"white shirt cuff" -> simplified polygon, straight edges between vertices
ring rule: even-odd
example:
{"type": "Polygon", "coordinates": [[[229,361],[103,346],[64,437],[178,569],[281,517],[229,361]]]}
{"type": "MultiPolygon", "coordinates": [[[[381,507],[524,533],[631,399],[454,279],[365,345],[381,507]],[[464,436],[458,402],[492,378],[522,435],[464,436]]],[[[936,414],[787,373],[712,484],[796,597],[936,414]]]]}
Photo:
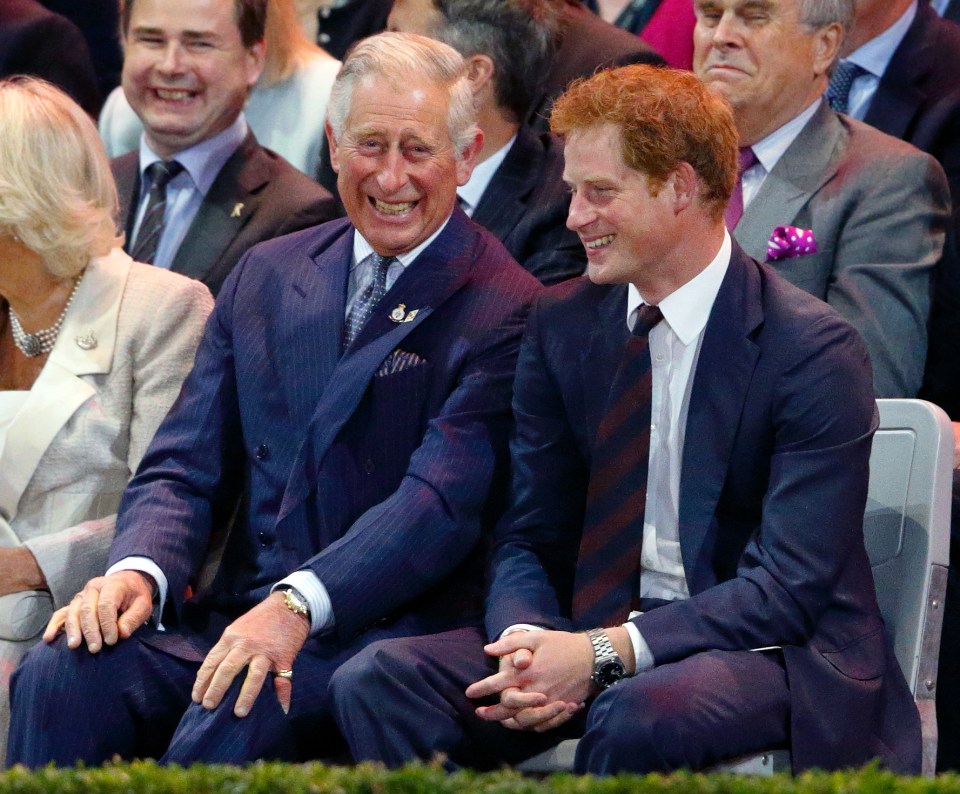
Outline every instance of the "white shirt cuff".
{"type": "Polygon", "coordinates": [[[150,558],[139,556],[130,556],[122,559],[108,568],[105,575],[109,575],[120,571],[129,570],[139,571],[148,575],[153,578],[157,586],[156,604],[155,611],[153,616],[159,630],[165,630],[160,621],[167,595],[168,582],[164,574],[157,564],[150,558]]]}
{"type": "Polygon", "coordinates": [[[634,674],[644,672],[654,667],[654,661],[651,650],[636,625],[631,622],[627,622],[622,625],[626,628],[633,645],[636,664],[634,674]]]}
{"type": "Polygon", "coordinates": [[[294,588],[303,596],[309,606],[311,626],[310,631],[311,636],[335,626],[335,620],[332,610],[332,603],[327,590],[318,577],[312,571],[304,570],[297,570],[281,580],[271,588],[271,592],[284,585],[294,588]]]}
{"type": "Polygon", "coordinates": [[[508,627],[503,631],[498,639],[513,633],[523,631],[541,631],[545,630],[543,627],[531,624],[526,624],[523,623],[519,624],[514,624],[508,627]]]}

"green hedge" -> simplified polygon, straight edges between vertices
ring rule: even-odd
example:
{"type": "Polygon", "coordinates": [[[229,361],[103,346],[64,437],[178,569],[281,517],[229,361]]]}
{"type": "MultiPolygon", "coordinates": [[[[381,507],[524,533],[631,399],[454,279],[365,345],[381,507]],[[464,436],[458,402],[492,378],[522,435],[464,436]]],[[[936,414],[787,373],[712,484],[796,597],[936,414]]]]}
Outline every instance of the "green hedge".
{"type": "Polygon", "coordinates": [[[20,767],[0,773],[0,794],[85,794],[89,792],[112,794],[213,794],[274,794],[278,792],[300,792],[308,794],[578,794],[834,794],[960,794],[960,778],[955,773],[932,779],[899,777],[872,767],[848,773],[806,773],[794,778],[780,775],[768,778],[680,773],[668,776],[620,776],[603,779],[560,774],[539,780],[508,770],[488,773],[458,772],[450,775],[437,766],[413,765],[394,772],[369,764],[352,767],[258,763],[245,768],[223,766],[161,767],[150,761],[130,764],[109,764],[99,768],[48,768],[32,773],[20,767]]]}

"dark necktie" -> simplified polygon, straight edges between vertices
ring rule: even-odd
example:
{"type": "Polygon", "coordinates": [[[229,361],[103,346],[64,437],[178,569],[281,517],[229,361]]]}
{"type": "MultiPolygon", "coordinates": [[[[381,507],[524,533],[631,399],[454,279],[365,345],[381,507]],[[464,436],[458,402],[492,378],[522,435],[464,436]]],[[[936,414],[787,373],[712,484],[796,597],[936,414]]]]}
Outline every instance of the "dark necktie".
{"type": "Polygon", "coordinates": [[[151,184],[149,191],[147,204],[134,245],[129,252],[134,260],[145,263],[152,264],[154,260],[163,230],[166,205],[168,183],[184,169],[180,162],[174,161],[157,161],[146,167],[146,175],[150,178],[151,184]]]}
{"type": "Polygon", "coordinates": [[[643,535],[650,440],[652,378],[648,339],[649,332],[663,317],[658,307],[641,305],[631,334],[626,343],[597,434],[587,495],[585,518],[575,576],[572,616],[577,629],[616,625],[626,619],[637,591],[643,535]]]}
{"type": "Polygon", "coordinates": [[[742,180],[743,174],[759,161],[751,147],[743,147],[738,150],[738,168],[736,184],[728,202],[725,212],[725,220],[728,230],[732,231],[740,220],[743,214],[744,208],[742,180]]]}
{"type": "Polygon", "coordinates": [[[386,293],[386,283],[389,267],[396,261],[396,257],[384,257],[375,252],[370,255],[370,262],[374,272],[372,280],[359,295],[355,301],[346,319],[342,343],[342,351],[346,351],[351,345],[369,318],[374,309],[386,293]]]}
{"type": "Polygon", "coordinates": [[[865,69],[854,63],[847,61],[841,61],[836,67],[830,80],[826,95],[827,100],[833,110],[843,113],[848,111],[849,94],[853,83],[857,78],[868,73],[865,69]]]}

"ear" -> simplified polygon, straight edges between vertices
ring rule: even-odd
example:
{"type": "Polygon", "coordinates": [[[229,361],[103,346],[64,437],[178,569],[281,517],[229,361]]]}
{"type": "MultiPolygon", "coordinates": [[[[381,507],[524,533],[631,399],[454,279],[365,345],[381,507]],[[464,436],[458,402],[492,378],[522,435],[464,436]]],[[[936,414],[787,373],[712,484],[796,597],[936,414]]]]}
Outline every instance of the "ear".
{"type": "Polygon", "coordinates": [[[484,54],[476,54],[467,59],[467,75],[472,87],[474,96],[488,84],[491,84],[495,72],[495,68],[493,62],[490,57],[484,54]]]}
{"type": "Polygon", "coordinates": [[[699,191],[699,183],[696,172],[690,164],[684,161],[679,163],[667,178],[667,184],[672,191],[672,197],[675,214],[680,214],[696,201],[699,191]]]}
{"type": "Polygon", "coordinates": [[[338,145],[331,125],[328,120],[324,125],[325,132],[329,147],[331,166],[335,173],[339,173],[338,152],[338,145]]]}
{"type": "Polygon", "coordinates": [[[844,32],[842,26],[836,22],[822,27],[813,33],[812,49],[814,74],[817,78],[827,73],[831,65],[839,55],[844,36],[844,32]]]}
{"type": "Polygon", "coordinates": [[[475,137],[462,153],[462,157],[456,161],[456,167],[457,185],[462,186],[466,184],[470,176],[478,161],[480,152],[483,146],[483,133],[478,129],[475,137]]]}
{"type": "Polygon", "coordinates": [[[246,49],[246,55],[244,68],[246,73],[246,81],[248,88],[252,88],[257,82],[264,69],[266,48],[265,41],[261,40],[246,49]]]}

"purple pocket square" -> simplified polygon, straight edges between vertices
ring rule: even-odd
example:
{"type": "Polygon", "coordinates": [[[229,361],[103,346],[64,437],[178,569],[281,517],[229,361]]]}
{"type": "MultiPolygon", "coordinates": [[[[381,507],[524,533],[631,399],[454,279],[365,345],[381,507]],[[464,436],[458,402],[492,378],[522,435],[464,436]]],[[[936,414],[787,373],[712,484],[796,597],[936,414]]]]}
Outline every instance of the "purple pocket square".
{"type": "Polygon", "coordinates": [[[777,261],[801,256],[818,252],[818,247],[812,230],[789,226],[778,226],[773,231],[767,246],[767,261],[777,261]]]}
{"type": "Polygon", "coordinates": [[[427,361],[415,353],[402,350],[398,348],[385,358],[376,372],[374,377],[381,377],[390,375],[418,366],[425,364],[427,361]]]}

